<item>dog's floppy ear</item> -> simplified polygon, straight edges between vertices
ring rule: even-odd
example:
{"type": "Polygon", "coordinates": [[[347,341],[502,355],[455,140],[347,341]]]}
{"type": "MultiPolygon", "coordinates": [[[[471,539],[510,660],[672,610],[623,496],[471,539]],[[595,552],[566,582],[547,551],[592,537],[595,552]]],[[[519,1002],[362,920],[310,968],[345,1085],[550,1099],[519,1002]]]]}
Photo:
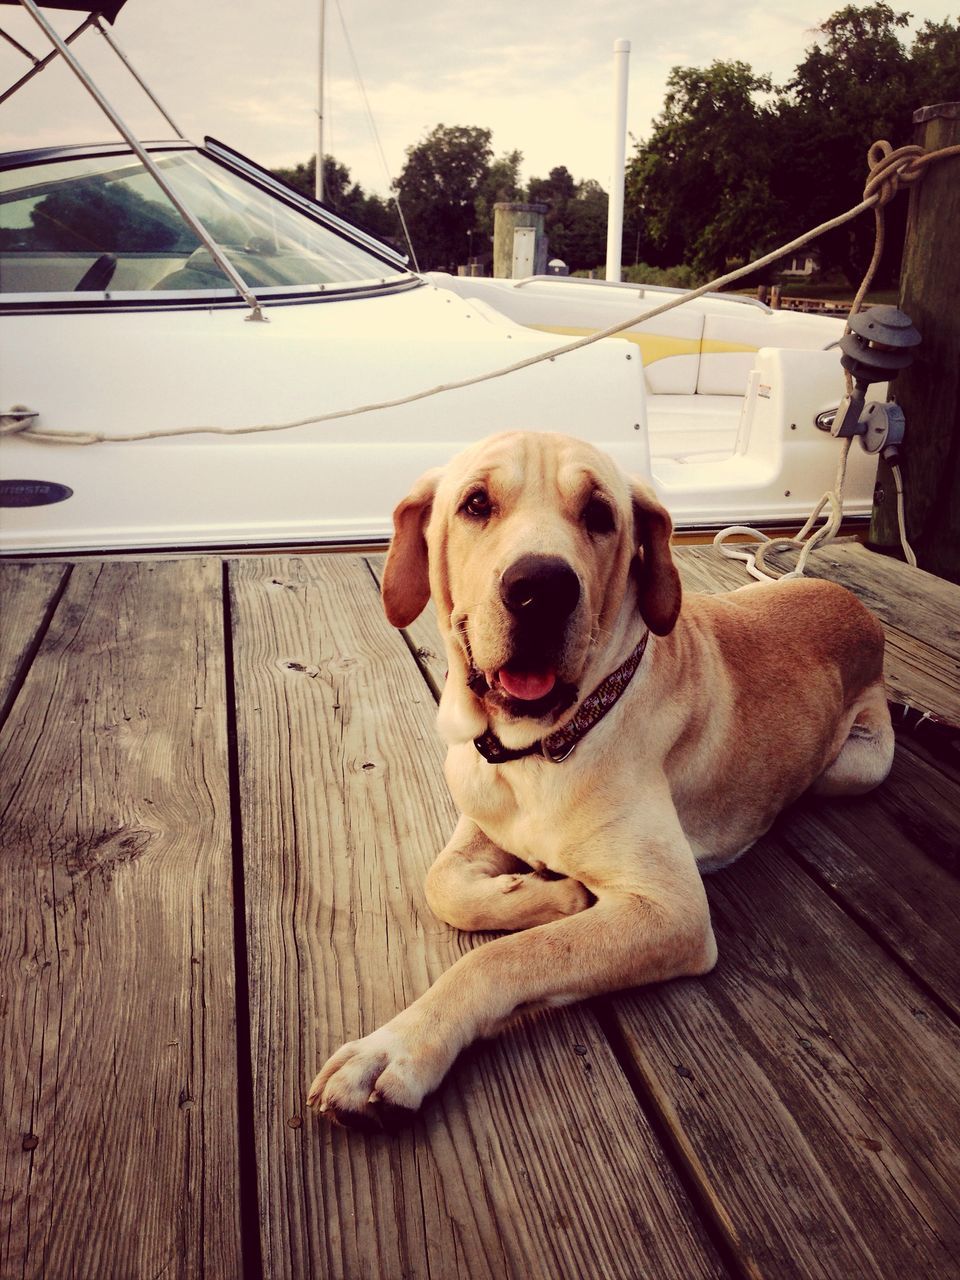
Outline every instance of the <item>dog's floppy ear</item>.
{"type": "Polygon", "coordinates": [[[387,556],[381,587],[382,602],[389,622],[396,627],[405,627],[411,624],[425,608],[430,596],[428,553],[425,532],[441,470],[437,469],[427,473],[418,480],[409,494],[398,505],[393,513],[394,533],[387,556]]]}
{"type": "Polygon", "coordinates": [[[640,612],[651,631],[659,635],[666,635],[673,629],[681,608],[682,590],[680,578],[672,557],[670,542],[672,523],[670,516],[647,486],[635,480],[632,485],[635,545],[638,549],[634,565],[640,612]]]}

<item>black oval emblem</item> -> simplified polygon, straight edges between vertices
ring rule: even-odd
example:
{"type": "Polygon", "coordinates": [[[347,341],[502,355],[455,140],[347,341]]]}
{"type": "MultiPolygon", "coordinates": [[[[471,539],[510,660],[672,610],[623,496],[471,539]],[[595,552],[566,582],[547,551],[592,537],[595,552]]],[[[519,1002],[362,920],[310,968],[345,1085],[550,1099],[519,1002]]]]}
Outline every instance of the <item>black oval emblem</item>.
{"type": "Polygon", "coordinates": [[[0,480],[0,507],[30,507],[55,504],[64,501],[72,496],[73,490],[67,486],[57,482],[37,480],[11,480],[0,480]]]}

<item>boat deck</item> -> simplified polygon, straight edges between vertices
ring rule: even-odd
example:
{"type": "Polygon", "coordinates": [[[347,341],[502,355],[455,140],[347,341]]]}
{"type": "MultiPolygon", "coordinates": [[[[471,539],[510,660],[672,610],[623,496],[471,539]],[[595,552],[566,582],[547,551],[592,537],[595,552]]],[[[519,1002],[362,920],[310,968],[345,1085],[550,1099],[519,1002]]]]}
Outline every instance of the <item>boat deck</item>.
{"type": "MultiPolygon", "coordinates": [[[[0,1076],[4,1135],[0,1165],[0,1275],[55,1280],[151,1277],[527,1278],[923,1278],[960,1276],[960,984],[958,980],[960,735],[922,715],[960,727],[960,590],[848,544],[814,556],[815,571],[844,580],[875,608],[887,626],[890,696],[904,704],[893,776],[876,794],[846,802],[800,801],[746,858],[707,881],[721,955],[710,976],[632,991],[530,1019],[464,1055],[415,1124],[395,1138],[330,1129],[305,1110],[306,1085],[330,1050],[392,1015],[481,937],[464,936],[434,920],[423,899],[424,873],[454,823],[432,721],[442,662],[428,621],[404,636],[388,627],[378,606],[376,556],[297,554],[52,560],[0,564],[6,603],[0,648],[3,850],[0,866],[0,1076]]],[[[709,590],[746,581],[740,568],[697,546],[677,552],[688,589],[709,590]]]]}

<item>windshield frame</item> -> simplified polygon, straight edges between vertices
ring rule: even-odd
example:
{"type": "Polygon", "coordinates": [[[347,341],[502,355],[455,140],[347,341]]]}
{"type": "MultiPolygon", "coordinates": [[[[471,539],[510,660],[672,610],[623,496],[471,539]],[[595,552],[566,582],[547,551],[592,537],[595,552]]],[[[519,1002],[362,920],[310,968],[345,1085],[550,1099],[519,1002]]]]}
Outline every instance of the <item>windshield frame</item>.
{"type": "MultiPolygon", "coordinates": [[[[265,169],[217,140],[207,137],[202,146],[185,140],[157,141],[141,144],[152,154],[194,151],[336,236],[347,241],[382,263],[383,272],[368,279],[312,285],[248,285],[249,292],[266,305],[285,305],[381,295],[423,286],[424,281],[410,270],[404,256],[292,188],[265,169]]],[[[166,291],[60,291],[0,294],[0,313],[76,312],[93,313],[121,310],[147,311],[206,308],[247,308],[247,304],[234,288],[227,286],[221,289],[166,291]]],[[[127,142],[49,147],[0,154],[0,171],[41,166],[60,161],[135,156],[127,142]]]]}

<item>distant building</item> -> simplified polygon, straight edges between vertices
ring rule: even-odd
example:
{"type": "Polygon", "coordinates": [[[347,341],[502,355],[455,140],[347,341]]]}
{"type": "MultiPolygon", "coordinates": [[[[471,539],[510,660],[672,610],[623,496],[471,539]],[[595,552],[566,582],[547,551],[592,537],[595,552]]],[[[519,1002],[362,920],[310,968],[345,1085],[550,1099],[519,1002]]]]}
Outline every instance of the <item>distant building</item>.
{"type": "Polygon", "coordinates": [[[818,250],[805,249],[784,260],[786,265],[780,268],[779,274],[786,279],[811,279],[820,272],[820,256],[818,250]]]}

